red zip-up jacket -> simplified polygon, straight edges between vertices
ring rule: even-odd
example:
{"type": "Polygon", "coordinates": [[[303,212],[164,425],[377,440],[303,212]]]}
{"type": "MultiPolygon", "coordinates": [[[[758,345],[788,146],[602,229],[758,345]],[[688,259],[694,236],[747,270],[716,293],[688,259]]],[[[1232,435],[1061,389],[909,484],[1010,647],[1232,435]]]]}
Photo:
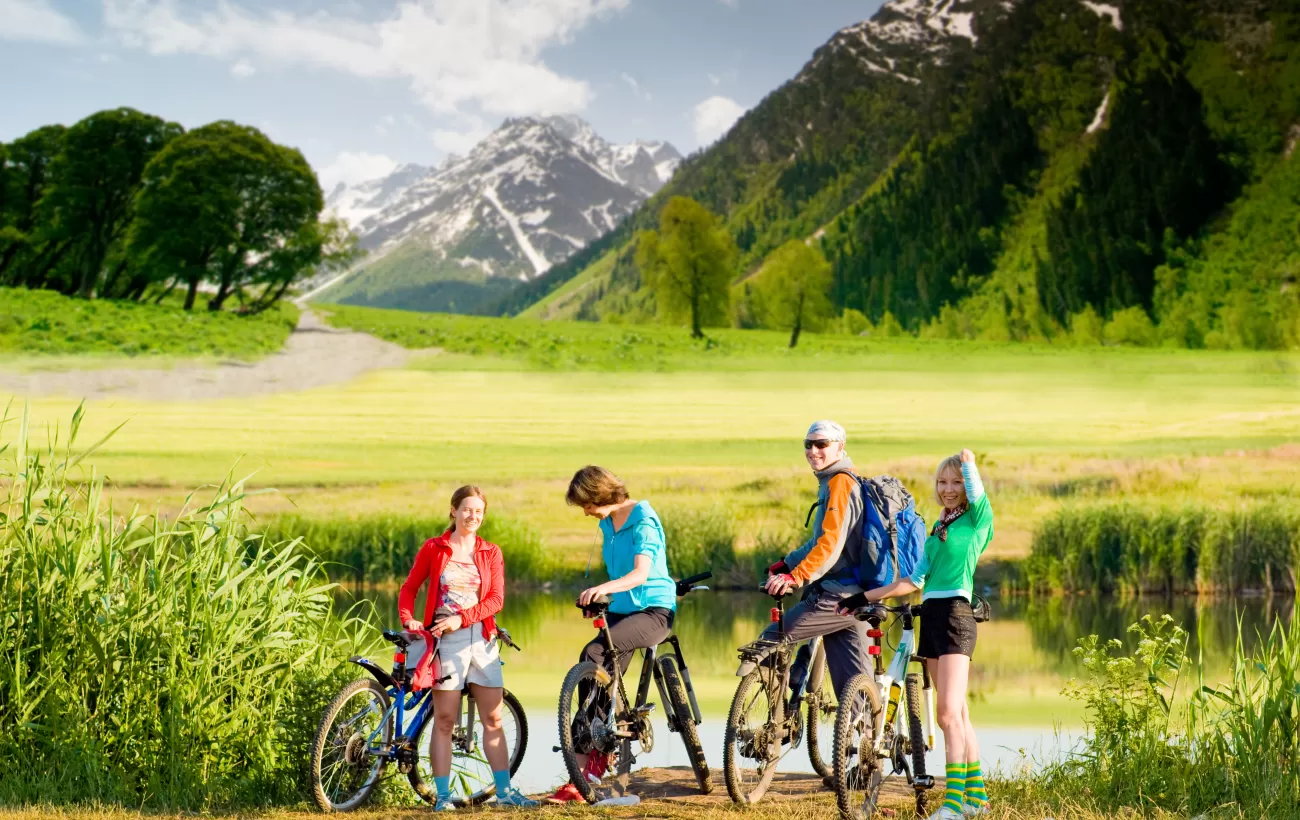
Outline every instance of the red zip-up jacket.
{"type": "MultiPolygon", "coordinates": [[[[399,592],[399,617],[403,625],[412,618],[417,593],[427,580],[430,584],[423,623],[431,626],[441,595],[441,577],[452,552],[448,539],[453,531],[449,529],[441,535],[425,542],[417,554],[413,567],[399,592]]],[[[496,636],[495,615],[502,610],[504,602],[504,564],[502,552],[498,546],[477,536],[473,559],[481,580],[478,604],[461,612],[464,628],[482,621],[485,640],[496,636]]]]}

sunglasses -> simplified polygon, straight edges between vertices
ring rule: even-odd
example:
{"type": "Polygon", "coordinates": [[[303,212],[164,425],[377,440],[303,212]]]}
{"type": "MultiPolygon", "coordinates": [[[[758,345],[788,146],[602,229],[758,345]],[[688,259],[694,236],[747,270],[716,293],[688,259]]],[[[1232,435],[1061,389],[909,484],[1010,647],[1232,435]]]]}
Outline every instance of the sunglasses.
{"type": "Polygon", "coordinates": [[[820,450],[828,449],[834,442],[826,440],[806,440],[803,442],[805,450],[809,450],[815,447],[820,450]]]}

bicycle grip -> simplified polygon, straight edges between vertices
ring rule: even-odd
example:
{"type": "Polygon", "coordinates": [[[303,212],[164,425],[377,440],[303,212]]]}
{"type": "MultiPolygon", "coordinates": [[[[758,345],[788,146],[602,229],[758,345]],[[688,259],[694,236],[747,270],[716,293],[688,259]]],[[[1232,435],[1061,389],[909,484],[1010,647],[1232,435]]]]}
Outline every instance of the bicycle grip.
{"type": "Polygon", "coordinates": [[[679,585],[686,586],[692,585],[708,579],[714,576],[711,571],[706,571],[677,582],[679,585]]]}

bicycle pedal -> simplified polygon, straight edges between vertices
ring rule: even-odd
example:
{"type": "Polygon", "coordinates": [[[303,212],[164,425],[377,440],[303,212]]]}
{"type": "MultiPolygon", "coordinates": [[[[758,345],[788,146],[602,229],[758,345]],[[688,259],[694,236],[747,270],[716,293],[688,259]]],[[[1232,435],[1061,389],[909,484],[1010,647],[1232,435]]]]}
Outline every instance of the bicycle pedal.
{"type": "Polygon", "coordinates": [[[637,707],[634,711],[637,715],[642,716],[650,714],[656,709],[656,703],[648,703],[637,707]]]}
{"type": "Polygon", "coordinates": [[[914,778],[914,788],[919,791],[933,788],[935,784],[934,777],[929,775],[921,775],[914,778]]]}

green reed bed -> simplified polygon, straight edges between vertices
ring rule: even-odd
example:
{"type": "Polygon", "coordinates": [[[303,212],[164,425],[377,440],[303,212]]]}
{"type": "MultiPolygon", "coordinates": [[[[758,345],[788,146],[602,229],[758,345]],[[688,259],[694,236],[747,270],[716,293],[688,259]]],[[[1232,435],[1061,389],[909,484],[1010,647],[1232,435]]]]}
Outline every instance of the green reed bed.
{"type": "Polygon", "coordinates": [[[360,621],[331,614],[331,585],[317,562],[302,555],[296,544],[249,538],[240,483],[227,483],[171,520],[130,510],[115,510],[102,499],[103,484],[73,450],[82,413],[79,409],[64,442],[32,447],[27,420],[0,416],[0,804],[116,802],[131,806],[200,809],[299,802],[306,750],[323,705],[337,685],[339,661],[366,644],[370,635],[360,621]]]}
{"type": "Polygon", "coordinates": [[[1234,510],[1220,510],[1202,506],[1150,508],[1129,504],[1066,505],[1039,525],[1034,535],[1032,551],[1024,566],[1025,583],[1034,590],[1102,592],[1178,592],[1291,591],[1296,589],[1296,567],[1300,557],[1300,512],[1281,505],[1260,505],[1234,510]]]}
{"type": "MultiPolygon", "coordinates": [[[[335,581],[363,584],[386,584],[405,579],[420,547],[429,538],[442,533],[449,523],[445,517],[395,514],[380,514],[347,518],[318,518],[296,515],[270,517],[257,526],[259,536],[270,542],[301,539],[304,551],[315,557],[335,581]]],[[[668,509],[661,511],[665,531],[670,571],[678,578],[711,570],[723,585],[748,585],[771,559],[766,552],[749,554],[736,551],[735,521],[720,507],[668,509]]],[[[509,583],[530,586],[554,583],[578,585],[584,576],[586,555],[562,556],[550,548],[535,528],[498,516],[487,517],[480,535],[502,547],[509,583]]],[[[604,577],[598,545],[593,545],[592,570],[594,577],[604,577]]]]}
{"type": "Polygon", "coordinates": [[[1121,811],[1150,816],[1172,813],[1180,816],[1300,818],[1300,620],[1293,615],[1288,623],[1280,619],[1269,631],[1253,636],[1253,648],[1247,648],[1246,629],[1240,628],[1227,682],[1208,687],[1191,678],[1187,635],[1168,615],[1158,619],[1148,616],[1130,628],[1134,646],[1130,655],[1124,653],[1124,641],[1088,636],[1074,649],[1083,673],[1065,692],[1085,705],[1087,732],[1077,752],[1024,778],[1004,784],[1003,799],[1015,805],[1038,805],[1045,811],[1075,806],[1100,813],[1121,811]]]}

